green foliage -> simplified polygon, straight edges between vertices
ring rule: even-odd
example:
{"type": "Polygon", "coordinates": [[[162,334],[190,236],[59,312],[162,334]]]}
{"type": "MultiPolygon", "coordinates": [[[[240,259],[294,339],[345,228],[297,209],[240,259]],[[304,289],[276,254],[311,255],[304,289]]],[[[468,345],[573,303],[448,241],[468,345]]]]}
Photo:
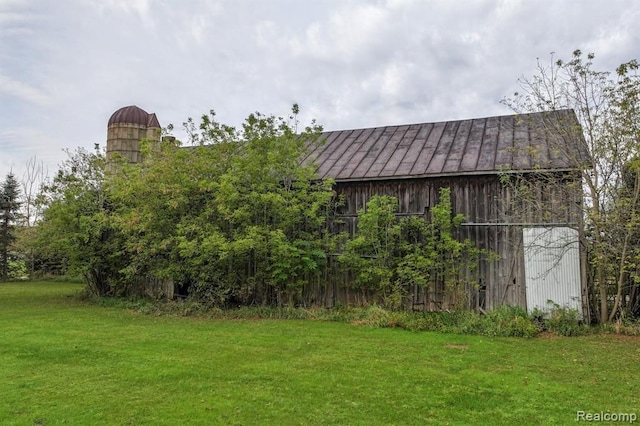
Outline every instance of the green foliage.
{"type": "Polygon", "coordinates": [[[33,250],[42,270],[65,274],[80,274],[84,276],[92,293],[100,296],[157,294],[152,287],[158,282],[172,282],[205,305],[248,304],[292,304],[301,293],[303,285],[322,271],[334,237],[329,235],[327,224],[333,201],[332,182],[316,180],[314,164],[299,164],[310,148],[308,141],[317,140],[321,128],[313,123],[300,134],[296,133],[299,108],[294,105],[292,118],[286,119],[251,113],[240,130],[216,122],[214,111],[202,117],[199,126],[190,118],[185,124],[192,146],[186,147],[174,139],[142,142],[143,164],[131,164],[114,158],[105,176],[105,156],[96,148],[94,154],[80,149],[72,153],[51,182],[45,186],[41,198],[46,208],[36,236],[24,239],[26,248],[33,250]]]}
{"type": "Polygon", "coordinates": [[[416,331],[436,331],[448,333],[480,335],[491,337],[532,337],[539,333],[540,329],[522,308],[507,306],[502,306],[495,310],[483,315],[467,310],[461,310],[449,312],[427,312],[419,313],[406,311],[398,312],[386,311],[378,307],[367,308],[364,315],[350,322],[376,327],[396,327],[416,331]]]}
{"type": "Polygon", "coordinates": [[[354,238],[346,243],[344,252],[339,259],[345,269],[354,276],[354,287],[379,294],[385,302],[385,306],[395,309],[402,307],[405,303],[404,298],[410,288],[417,286],[428,288],[439,282],[444,284],[447,292],[447,298],[452,307],[459,308],[464,307],[464,292],[467,287],[474,285],[473,276],[480,256],[489,254],[477,249],[470,240],[459,241],[455,236],[456,230],[465,219],[461,214],[453,215],[449,188],[440,188],[440,201],[432,208],[430,221],[425,221],[422,217],[412,216],[398,220],[394,214],[397,209],[397,201],[394,197],[384,196],[373,196],[367,204],[366,209],[360,211],[358,217],[358,229],[354,238]]]}
{"type": "Polygon", "coordinates": [[[8,280],[22,279],[26,279],[24,278],[28,276],[27,264],[24,260],[16,259],[17,260],[12,260],[8,262],[8,280]]]}
{"type": "Polygon", "coordinates": [[[494,310],[488,312],[484,321],[486,325],[485,330],[482,334],[493,336],[526,337],[532,337],[540,331],[539,327],[535,324],[524,308],[512,306],[503,305],[494,310]]]}
{"type": "Polygon", "coordinates": [[[416,331],[435,331],[447,333],[461,334],[480,335],[491,337],[524,337],[529,338],[536,335],[540,329],[522,308],[502,306],[495,310],[483,315],[467,310],[460,310],[449,312],[393,312],[376,309],[372,315],[368,312],[369,308],[357,319],[350,322],[376,327],[396,327],[416,331]]]}
{"type": "Polygon", "coordinates": [[[62,163],[58,172],[50,183],[44,187],[43,192],[47,207],[38,226],[37,237],[30,243],[45,270],[49,268],[60,274],[80,275],[84,277],[90,290],[97,295],[125,294],[128,286],[120,271],[128,261],[122,254],[122,237],[112,225],[110,215],[112,208],[111,203],[103,188],[105,160],[103,152],[96,146],[95,152],[90,152],[80,148],[73,152],[68,152],[68,159],[62,163]]]}
{"type": "MultiPolygon", "coordinates": [[[[577,336],[592,333],[592,329],[580,320],[580,315],[577,310],[564,307],[549,301],[550,308],[549,314],[544,316],[543,324],[544,330],[563,336],[577,336]]],[[[539,314],[534,311],[533,316],[539,316],[539,314]]]]}
{"type": "Polygon", "coordinates": [[[612,333],[621,335],[634,336],[640,336],[640,320],[636,319],[623,318],[619,318],[613,323],[600,325],[600,330],[607,333],[612,333]]]}
{"type": "MultiPolygon", "coordinates": [[[[524,309],[518,307],[502,306],[484,315],[467,310],[461,310],[446,312],[419,312],[390,310],[376,304],[366,307],[343,307],[331,309],[313,308],[308,309],[287,307],[253,306],[254,307],[243,306],[231,309],[222,309],[205,304],[193,299],[158,304],[148,300],[137,300],[121,302],[102,299],[101,304],[108,306],[118,305],[145,314],[180,316],[199,316],[209,318],[234,320],[239,319],[300,319],[343,322],[375,328],[398,328],[414,331],[436,331],[445,333],[479,335],[491,337],[532,337],[539,333],[542,329],[533,316],[529,316],[524,309]]],[[[549,332],[565,335],[577,335],[561,333],[561,329],[549,328],[549,332]]]]}
{"type": "Polygon", "coordinates": [[[339,260],[354,276],[353,285],[357,288],[373,291],[375,293],[388,294],[391,290],[392,282],[397,261],[395,257],[398,248],[400,233],[400,227],[394,214],[397,210],[397,198],[386,196],[373,196],[367,204],[366,209],[359,212],[358,217],[358,229],[356,235],[346,243],[345,249],[339,260]]]}
{"type": "Polygon", "coordinates": [[[130,281],[151,275],[169,279],[189,289],[189,293],[203,302],[215,305],[263,303],[281,305],[294,303],[304,284],[322,270],[331,238],[326,227],[332,201],[331,181],[317,181],[313,164],[301,165],[300,160],[309,151],[308,141],[317,139],[321,128],[313,124],[298,135],[287,120],[257,113],[250,114],[240,130],[218,123],[212,111],[203,117],[199,127],[190,119],[186,124],[193,146],[184,148],[178,141],[164,141],[158,149],[145,149],[144,165],[120,165],[108,182],[108,190],[116,206],[112,218],[116,229],[125,236],[125,251],[130,262],[122,271],[130,281]]]}
{"type": "Polygon", "coordinates": [[[19,210],[21,204],[19,200],[20,194],[19,184],[14,175],[10,172],[4,181],[0,184],[0,280],[7,281],[10,277],[10,268],[11,256],[10,251],[12,246],[16,239],[16,223],[19,217],[19,210]]]}

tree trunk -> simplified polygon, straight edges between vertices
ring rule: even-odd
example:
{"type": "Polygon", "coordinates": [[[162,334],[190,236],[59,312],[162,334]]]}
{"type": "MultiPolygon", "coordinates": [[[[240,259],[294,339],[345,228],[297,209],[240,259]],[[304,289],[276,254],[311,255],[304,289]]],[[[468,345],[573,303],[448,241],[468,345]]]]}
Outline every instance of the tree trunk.
{"type": "Polygon", "coordinates": [[[592,221],[594,228],[594,247],[596,259],[596,274],[596,278],[598,285],[600,301],[600,322],[605,324],[608,320],[608,303],[607,284],[605,278],[604,243],[602,240],[600,217],[600,210],[598,194],[596,189],[590,184],[591,196],[593,203],[593,208],[592,221]]]}
{"type": "MultiPolygon", "coordinates": [[[[634,230],[634,226],[625,226],[625,234],[620,261],[617,280],[617,290],[613,308],[608,319],[609,322],[613,320],[617,310],[619,310],[626,269],[625,268],[626,258],[629,245],[630,239],[634,230]]],[[[628,224],[634,225],[636,221],[635,213],[636,211],[638,198],[640,197],[640,169],[636,173],[633,197],[631,200],[631,206],[630,211],[631,217],[628,224]]]]}

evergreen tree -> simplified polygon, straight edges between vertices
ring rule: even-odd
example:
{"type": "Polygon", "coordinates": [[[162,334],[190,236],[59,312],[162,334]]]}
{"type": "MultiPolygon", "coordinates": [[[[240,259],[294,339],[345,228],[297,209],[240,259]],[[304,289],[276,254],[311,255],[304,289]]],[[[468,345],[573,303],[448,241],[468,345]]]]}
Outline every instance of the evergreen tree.
{"type": "Polygon", "coordinates": [[[0,186],[0,263],[1,277],[3,281],[8,280],[8,275],[10,251],[9,249],[16,238],[15,233],[15,225],[18,218],[20,205],[19,198],[20,195],[19,184],[14,175],[10,172],[0,186]]]}

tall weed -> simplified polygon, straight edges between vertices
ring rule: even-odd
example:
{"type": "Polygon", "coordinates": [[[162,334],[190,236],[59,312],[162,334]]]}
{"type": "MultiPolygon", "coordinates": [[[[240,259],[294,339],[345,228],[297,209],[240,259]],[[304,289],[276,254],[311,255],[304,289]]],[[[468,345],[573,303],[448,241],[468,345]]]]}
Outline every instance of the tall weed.
{"type": "Polygon", "coordinates": [[[543,322],[545,330],[558,335],[567,336],[575,336],[588,334],[592,332],[592,329],[587,325],[583,323],[577,310],[561,306],[550,302],[552,306],[549,316],[543,322]]]}

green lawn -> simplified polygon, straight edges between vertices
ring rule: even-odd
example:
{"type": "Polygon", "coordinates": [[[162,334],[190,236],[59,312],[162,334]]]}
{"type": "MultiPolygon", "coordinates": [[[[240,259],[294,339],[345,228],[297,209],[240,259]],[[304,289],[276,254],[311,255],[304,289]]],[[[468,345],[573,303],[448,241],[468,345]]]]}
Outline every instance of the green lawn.
{"type": "Polygon", "coordinates": [[[640,362],[640,339],[607,336],[519,339],[408,332],[396,329],[375,329],[340,323],[280,320],[238,321],[146,316],[120,308],[87,305],[73,296],[82,288],[77,284],[55,283],[0,283],[0,323],[3,331],[0,341],[0,424],[41,425],[68,424],[198,424],[276,424],[483,424],[575,424],[576,411],[640,414],[640,383],[637,379],[640,362]]]}

